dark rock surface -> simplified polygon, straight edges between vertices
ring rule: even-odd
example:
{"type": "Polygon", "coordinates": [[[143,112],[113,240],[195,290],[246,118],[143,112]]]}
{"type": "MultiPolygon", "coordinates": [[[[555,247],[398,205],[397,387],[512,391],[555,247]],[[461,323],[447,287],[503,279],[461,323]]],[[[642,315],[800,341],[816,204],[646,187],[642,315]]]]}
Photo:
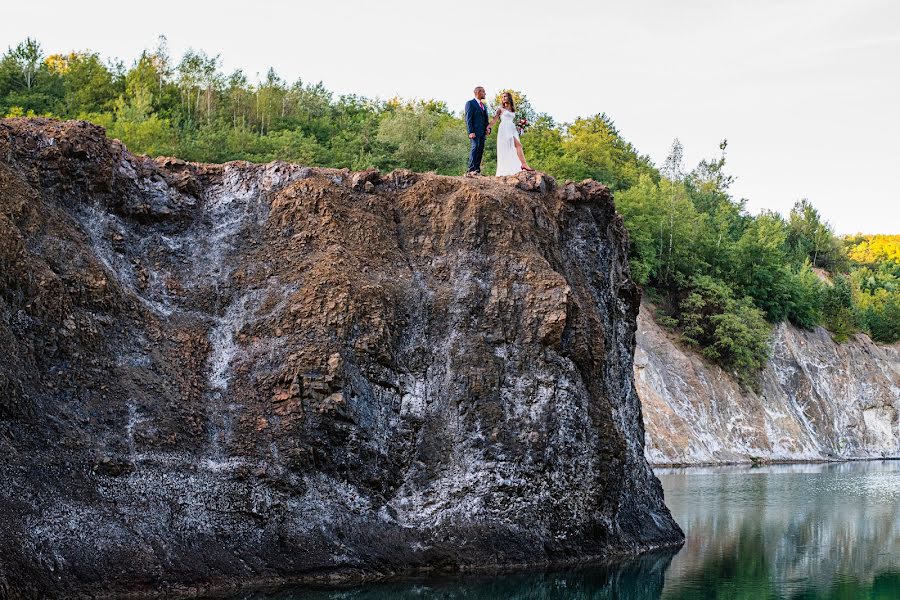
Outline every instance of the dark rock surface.
{"type": "Polygon", "coordinates": [[[252,582],[332,580],[384,576],[418,569],[453,570],[588,560],[680,544],[684,538],[663,503],[661,487],[644,459],[644,434],[632,370],[639,292],[627,273],[625,230],[606,188],[594,182],[558,186],[544,174],[471,179],[430,175],[312,169],[284,163],[203,165],[133,156],[89,123],[11,118],[0,122],[0,551],[0,598],[180,593],[252,582]]]}

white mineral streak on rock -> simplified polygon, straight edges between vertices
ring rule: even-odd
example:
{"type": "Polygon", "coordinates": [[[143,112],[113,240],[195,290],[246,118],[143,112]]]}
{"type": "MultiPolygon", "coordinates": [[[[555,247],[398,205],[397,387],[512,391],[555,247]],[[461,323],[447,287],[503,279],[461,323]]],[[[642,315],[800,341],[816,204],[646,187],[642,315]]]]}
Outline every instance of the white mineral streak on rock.
{"type": "Polygon", "coordinates": [[[127,405],[128,413],[128,420],[126,426],[127,442],[130,456],[135,456],[136,450],[134,436],[135,428],[145,420],[133,400],[129,400],[127,405]]]}
{"type": "MultiPolygon", "coordinates": [[[[222,401],[237,359],[273,351],[279,340],[267,340],[266,347],[242,348],[235,336],[244,327],[282,309],[297,286],[284,286],[275,278],[271,278],[267,287],[237,295],[226,307],[213,306],[211,311],[199,310],[183,297],[172,294],[168,287],[172,282],[189,293],[193,290],[214,289],[218,298],[220,289],[228,287],[235,262],[232,258],[248,227],[265,223],[269,209],[269,194],[294,180],[307,176],[309,169],[277,162],[258,167],[235,164],[225,165],[221,181],[212,185],[205,191],[199,214],[189,228],[176,232],[143,234],[131,231],[122,219],[99,206],[87,206],[79,216],[96,255],[113,279],[159,317],[170,318],[178,314],[190,315],[209,324],[210,353],[206,362],[211,407],[208,425],[212,457],[203,464],[211,470],[228,469],[232,463],[224,457],[221,442],[229,439],[234,412],[241,407],[222,401]],[[146,260],[139,265],[129,260],[129,255],[152,256],[174,253],[185,257],[181,264],[146,260]],[[260,304],[275,295],[274,308],[261,315],[256,313],[260,304]],[[116,251],[114,241],[121,246],[132,245],[135,253],[116,251]]],[[[185,197],[160,178],[139,178],[129,161],[121,161],[120,170],[135,181],[144,194],[165,202],[169,199],[185,197]]],[[[143,456],[135,452],[134,431],[145,419],[130,405],[125,432],[131,456],[143,456]]],[[[150,361],[123,357],[119,363],[148,367],[150,361]]]]}
{"type": "MultiPolygon", "coordinates": [[[[226,286],[235,265],[228,261],[248,226],[263,224],[268,216],[268,193],[306,174],[307,170],[276,162],[253,171],[227,164],[221,183],[207,190],[204,218],[197,220],[202,224],[193,237],[193,270],[185,285],[226,286]]],[[[281,285],[277,278],[271,277],[266,288],[249,291],[234,298],[221,315],[213,315],[214,326],[209,330],[210,354],[207,360],[207,379],[210,390],[211,409],[208,425],[212,457],[208,461],[208,468],[229,468],[232,463],[224,457],[226,452],[223,446],[231,437],[234,418],[242,407],[236,403],[223,401],[232,376],[236,358],[249,354],[236,340],[236,336],[244,327],[285,309],[288,300],[297,287],[281,285]],[[262,315],[257,312],[262,303],[273,296],[277,299],[273,308],[262,315]]],[[[271,352],[279,342],[273,339],[267,348],[253,347],[248,350],[253,354],[271,352]]]]}
{"type": "Polygon", "coordinates": [[[404,418],[422,419],[425,415],[425,411],[426,399],[425,395],[426,389],[425,382],[421,380],[415,380],[408,386],[407,391],[401,398],[400,416],[404,418]]]}
{"type": "Polygon", "coordinates": [[[208,384],[212,389],[223,391],[227,389],[232,369],[232,362],[239,349],[235,341],[235,334],[239,331],[248,323],[251,306],[257,305],[260,294],[258,289],[242,295],[229,305],[224,315],[218,318],[214,327],[210,329],[208,337],[210,343],[211,351],[208,361],[208,384]]]}
{"type": "Polygon", "coordinates": [[[760,393],[741,389],[731,376],[678,343],[674,336],[653,322],[652,307],[644,304],[639,315],[634,367],[636,387],[641,398],[646,434],[645,455],[652,464],[690,464],[768,460],[813,460],[900,457],[900,352],[897,345],[880,346],[861,334],[842,344],[835,343],[826,330],[804,331],[785,324],[777,326],[773,336],[771,361],[761,375],[760,393]]]}
{"type": "Polygon", "coordinates": [[[149,309],[159,316],[166,317],[172,314],[173,309],[165,296],[159,297],[160,288],[159,279],[154,272],[148,273],[149,283],[147,290],[139,290],[138,279],[134,266],[125,253],[116,252],[113,247],[112,238],[126,231],[126,227],[120,219],[99,206],[89,205],[77,216],[89,237],[95,254],[111,276],[112,281],[116,281],[149,309]]]}

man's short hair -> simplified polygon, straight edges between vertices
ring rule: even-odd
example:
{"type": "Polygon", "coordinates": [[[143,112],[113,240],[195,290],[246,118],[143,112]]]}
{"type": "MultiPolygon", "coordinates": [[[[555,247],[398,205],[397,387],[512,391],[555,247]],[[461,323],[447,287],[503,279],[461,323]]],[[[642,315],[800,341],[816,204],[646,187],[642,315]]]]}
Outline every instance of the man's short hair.
{"type": "Polygon", "coordinates": [[[483,86],[476,86],[473,91],[473,94],[477,93],[479,89],[484,89],[483,86]]]}

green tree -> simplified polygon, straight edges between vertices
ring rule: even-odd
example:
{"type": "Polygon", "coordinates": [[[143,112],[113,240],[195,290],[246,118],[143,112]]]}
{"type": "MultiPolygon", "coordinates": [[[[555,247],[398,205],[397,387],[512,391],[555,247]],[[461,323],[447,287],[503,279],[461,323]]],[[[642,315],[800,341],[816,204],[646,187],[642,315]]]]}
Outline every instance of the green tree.
{"type": "Polygon", "coordinates": [[[763,310],[770,321],[777,322],[787,319],[791,297],[791,272],[785,254],[785,244],[787,237],[787,226],[784,220],[779,214],[772,212],[763,212],[748,224],[736,245],[732,277],[740,294],[749,296],[763,310]]]}
{"type": "Polygon", "coordinates": [[[636,183],[642,173],[653,173],[653,167],[648,157],[638,155],[630,143],[623,140],[610,118],[603,113],[589,118],[579,118],[567,126],[563,141],[563,155],[558,163],[556,176],[576,180],[592,178],[605,184],[614,190],[624,190],[636,183]]]}
{"type": "Polygon", "coordinates": [[[696,243],[698,232],[704,230],[705,224],[702,215],[698,214],[690,200],[683,184],[663,178],[657,185],[650,175],[645,173],[640,178],[637,184],[617,195],[616,205],[628,228],[631,241],[630,261],[635,277],[642,283],[649,283],[663,290],[672,291],[679,289],[695,272],[704,272],[707,266],[696,259],[696,243]]]}
{"type": "MultiPolygon", "coordinates": [[[[894,261],[889,248],[872,247],[868,241],[862,242],[868,246],[860,250],[860,246],[854,247],[856,257],[869,261],[863,266],[858,266],[852,273],[850,278],[852,291],[852,309],[855,322],[876,341],[891,343],[900,340],[900,263],[894,261]]],[[[870,236],[876,238],[887,236],[870,236]]]]}
{"type": "Polygon", "coordinates": [[[735,243],[741,236],[745,227],[751,219],[746,213],[746,200],[735,201],[730,195],[729,189],[735,178],[725,173],[725,150],[727,146],[727,140],[723,140],[719,147],[721,152],[718,158],[701,161],[695,169],[688,174],[685,181],[691,200],[697,211],[705,216],[706,227],[696,237],[696,249],[698,257],[702,257],[703,263],[709,266],[709,273],[719,278],[728,278],[735,259],[735,243]]]}
{"type": "Polygon", "coordinates": [[[31,91],[35,85],[37,76],[42,63],[44,54],[40,44],[35,40],[29,37],[14,48],[8,50],[7,56],[14,66],[21,85],[27,90],[31,91]]]}
{"type": "Polygon", "coordinates": [[[14,48],[9,48],[0,61],[0,95],[2,99],[0,106],[5,112],[14,107],[21,107],[21,113],[52,116],[62,112],[63,83],[60,74],[45,62],[43,50],[37,41],[28,38],[14,48]]]}
{"type": "Polygon", "coordinates": [[[378,132],[378,140],[388,146],[392,151],[395,166],[402,166],[419,171],[436,171],[440,173],[457,174],[464,168],[468,144],[465,129],[458,120],[446,114],[429,110],[423,106],[415,106],[396,109],[381,121],[378,132]]]}
{"type": "Polygon", "coordinates": [[[664,228],[664,217],[663,202],[659,187],[648,174],[643,174],[636,185],[618,194],[616,198],[617,211],[621,214],[629,232],[630,246],[629,251],[631,272],[633,277],[642,284],[648,284],[651,279],[657,279],[660,275],[660,267],[662,263],[664,228]]]}
{"type": "Polygon", "coordinates": [[[833,334],[835,340],[839,342],[845,341],[857,328],[853,312],[853,292],[852,283],[849,277],[844,275],[837,275],[833,280],[833,284],[824,290],[822,303],[823,323],[833,334]]]}
{"type": "Polygon", "coordinates": [[[47,58],[53,69],[61,75],[65,92],[64,98],[65,114],[76,117],[90,112],[102,112],[111,110],[117,97],[124,91],[123,86],[111,69],[104,65],[98,54],[85,52],[81,53],[72,53],[65,55],[56,55],[47,58]]]}
{"type": "Polygon", "coordinates": [[[765,366],[769,353],[769,340],[771,331],[762,313],[748,297],[736,299],[727,284],[704,275],[698,275],[691,280],[689,293],[679,305],[678,324],[683,329],[682,339],[689,344],[699,347],[703,355],[732,372],[739,381],[751,387],[755,387],[759,371],[765,366]]]}
{"type": "Polygon", "coordinates": [[[143,90],[139,95],[127,101],[121,96],[115,103],[113,118],[101,115],[93,119],[106,127],[109,135],[119,139],[134,153],[145,154],[153,156],[176,154],[176,134],[167,119],[161,119],[152,113],[151,94],[143,90]]]}
{"type": "Polygon", "coordinates": [[[846,267],[846,262],[843,250],[830,225],[822,220],[818,211],[806,198],[794,203],[789,215],[787,245],[794,261],[801,263],[808,258],[814,267],[823,267],[833,271],[838,267],[846,267]]]}
{"type": "Polygon", "coordinates": [[[823,296],[825,289],[824,285],[817,274],[813,270],[810,262],[808,259],[800,268],[792,272],[789,284],[790,296],[788,304],[786,317],[792,323],[802,328],[811,330],[822,321],[822,310],[823,296]]]}
{"type": "MultiPolygon", "coordinates": [[[[177,80],[179,89],[181,93],[182,107],[188,122],[192,124],[198,122],[205,104],[206,121],[211,118],[213,90],[218,81],[217,72],[220,56],[209,57],[204,51],[196,51],[188,49],[177,68],[177,80]]],[[[154,64],[154,69],[158,75],[158,70],[154,64]]]]}

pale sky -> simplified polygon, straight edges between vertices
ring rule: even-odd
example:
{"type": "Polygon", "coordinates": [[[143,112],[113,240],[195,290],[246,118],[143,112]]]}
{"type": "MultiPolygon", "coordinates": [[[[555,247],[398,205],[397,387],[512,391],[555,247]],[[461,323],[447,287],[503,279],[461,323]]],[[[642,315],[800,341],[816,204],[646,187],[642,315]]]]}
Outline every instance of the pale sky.
{"type": "Polygon", "coordinates": [[[176,61],[188,46],[222,56],[225,71],[241,67],[252,78],[273,66],[285,80],[321,81],[336,93],[352,92],[371,97],[437,98],[460,110],[475,84],[484,84],[490,95],[507,86],[526,92],[533,106],[561,121],[606,111],[625,138],[660,165],[675,137],[683,142],[687,166],[717,154],[719,141],[728,138],[728,172],[737,176],[733,194],[748,198],[751,212],[769,208],[786,214],[796,199],[808,197],[838,232],[900,233],[900,196],[895,183],[900,168],[900,0],[660,0],[602,1],[432,2],[409,0],[224,1],[212,2],[156,0],[150,3],[68,1],[5,2],[0,19],[0,47],[14,45],[29,35],[38,39],[47,52],[89,49],[130,63],[164,33],[176,61]]]}

